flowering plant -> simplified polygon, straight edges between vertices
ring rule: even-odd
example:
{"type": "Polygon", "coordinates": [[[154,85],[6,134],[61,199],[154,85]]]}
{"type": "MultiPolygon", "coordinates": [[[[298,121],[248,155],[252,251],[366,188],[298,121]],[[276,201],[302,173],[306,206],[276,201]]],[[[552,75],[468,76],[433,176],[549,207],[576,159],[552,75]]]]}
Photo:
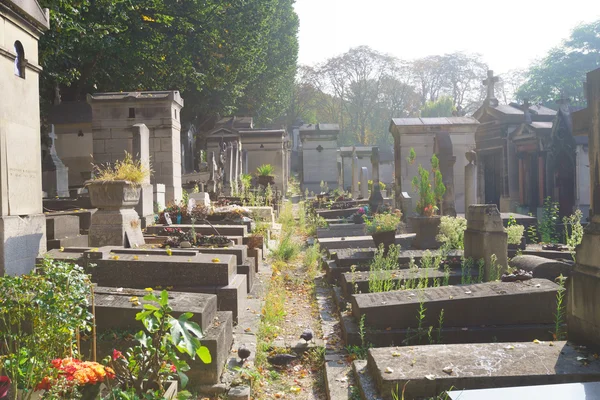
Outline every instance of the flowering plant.
{"type": "Polygon", "coordinates": [[[52,360],[52,365],[54,369],[58,371],[56,377],[48,376],[44,377],[41,382],[37,385],[36,390],[50,390],[58,380],[65,379],[70,387],[81,387],[87,385],[95,385],[106,380],[115,378],[114,370],[96,362],[82,361],[78,359],[70,358],[56,359],[52,360]]]}
{"type": "Polygon", "coordinates": [[[366,226],[366,232],[371,235],[373,234],[385,232],[396,231],[397,227],[401,221],[402,214],[400,210],[394,210],[394,213],[381,213],[375,214],[372,220],[368,220],[365,222],[366,226]]]}
{"type": "Polygon", "coordinates": [[[4,399],[8,396],[8,392],[10,388],[11,381],[9,377],[5,376],[0,376],[0,399],[4,399]]]}

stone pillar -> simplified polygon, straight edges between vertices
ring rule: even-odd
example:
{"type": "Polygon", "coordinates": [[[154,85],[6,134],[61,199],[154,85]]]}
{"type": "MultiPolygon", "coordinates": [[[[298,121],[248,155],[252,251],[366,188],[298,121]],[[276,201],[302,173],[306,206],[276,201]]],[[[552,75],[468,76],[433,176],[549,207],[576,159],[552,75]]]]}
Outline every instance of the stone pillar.
{"type": "Polygon", "coordinates": [[[51,145],[42,162],[42,188],[49,198],[62,197],[69,197],[68,167],[65,166],[58,156],[56,150],[55,142],[57,138],[54,131],[54,125],[52,125],[49,136],[51,140],[51,145]]]}
{"type": "Polygon", "coordinates": [[[588,114],[574,115],[573,120],[574,126],[589,126],[588,152],[590,171],[590,216],[591,220],[585,230],[581,244],[577,247],[576,264],[568,281],[569,283],[567,301],[567,323],[569,340],[579,344],[595,347],[599,346],[600,330],[600,69],[587,73],[587,88],[588,114]]]}
{"type": "Polygon", "coordinates": [[[467,228],[464,235],[464,258],[472,258],[476,264],[478,260],[485,259],[484,280],[498,279],[507,269],[508,264],[507,255],[507,235],[505,231],[500,213],[495,204],[487,205],[469,205],[466,216],[467,220],[467,228]],[[496,262],[492,264],[492,256],[496,255],[496,262]]]}
{"type": "Polygon", "coordinates": [[[403,220],[406,220],[408,210],[404,203],[404,198],[402,188],[402,162],[403,162],[401,154],[402,147],[400,141],[400,137],[396,137],[397,135],[394,138],[394,194],[395,208],[401,210],[403,216],[403,220]]]}
{"type": "Polygon", "coordinates": [[[360,170],[360,196],[362,199],[366,199],[369,197],[368,188],[368,171],[367,167],[362,167],[360,170]]]}
{"type": "Polygon", "coordinates": [[[163,184],[155,184],[154,187],[154,201],[157,205],[158,210],[156,211],[161,212],[166,207],[165,190],[165,185],[163,184]]]}
{"type": "Polygon", "coordinates": [[[359,196],[359,184],[358,186],[359,178],[359,173],[358,158],[355,153],[353,153],[352,162],[352,198],[356,200],[359,196]]]}
{"type": "MultiPolygon", "coordinates": [[[[140,161],[142,166],[148,170],[150,170],[150,150],[149,139],[150,135],[148,127],[144,124],[135,124],[132,128],[132,156],[135,161],[140,161]]],[[[153,187],[150,182],[150,176],[148,176],[141,185],[141,192],[139,204],[134,208],[140,217],[142,224],[142,229],[154,223],[153,197],[153,187]]]]}
{"type": "Polygon", "coordinates": [[[373,147],[372,150],[371,160],[372,168],[372,178],[373,184],[369,200],[369,204],[372,212],[376,212],[383,203],[384,199],[381,193],[380,184],[379,164],[380,164],[379,147],[373,147]]]}
{"type": "Polygon", "coordinates": [[[465,211],[469,210],[469,206],[473,204],[477,204],[477,176],[476,155],[476,151],[470,151],[466,153],[466,157],[469,163],[465,167],[465,211]]]}
{"type": "Polygon", "coordinates": [[[507,153],[508,163],[507,167],[508,179],[508,187],[510,203],[509,208],[511,212],[515,212],[517,203],[520,201],[519,196],[519,161],[517,157],[515,145],[510,134],[507,139],[507,153]]]}
{"type": "Polygon", "coordinates": [[[343,156],[342,158],[341,156],[340,161],[337,162],[338,174],[338,189],[342,191],[343,193],[344,189],[344,180],[343,161],[343,156]]]}
{"type": "Polygon", "coordinates": [[[207,157],[207,161],[209,170],[209,179],[207,183],[207,191],[214,193],[216,192],[217,182],[217,166],[215,156],[215,152],[210,152],[207,157]]]}
{"type": "Polygon", "coordinates": [[[543,153],[538,154],[538,187],[539,201],[538,206],[543,207],[545,196],[545,161],[543,153]]]}

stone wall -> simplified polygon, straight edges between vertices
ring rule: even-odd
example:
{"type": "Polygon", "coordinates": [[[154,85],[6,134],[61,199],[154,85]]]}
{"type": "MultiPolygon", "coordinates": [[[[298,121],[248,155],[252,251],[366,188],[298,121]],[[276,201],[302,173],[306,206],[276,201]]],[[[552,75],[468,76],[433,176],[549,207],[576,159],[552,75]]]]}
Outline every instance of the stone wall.
{"type": "Polygon", "coordinates": [[[55,131],[57,138],[55,145],[58,156],[69,170],[69,186],[81,186],[91,176],[93,159],[93,140],[91,124],[66,124],[64,125],[55,125],[55,131]]]}
{"type": "Polygon", "coordinates": [[[28,25],[16,25],[17,17],[5,13],[4,9],[0,6],[0,86],[4,95],[0,97],[0,266],[0,276],[4,274],[19,274],[27,272],[35,266],[35,258],[46,250],[45,225],[45,218],[42,212],[42,195],[39,90],[38,39],[41,32],[40,28],[34,30],[28,25]],[[21,77],[15,74],[15,64],[16,54],[14,45],[18,40],[23,47],[24,53],[23,67],[25,76],[21,77]]]}

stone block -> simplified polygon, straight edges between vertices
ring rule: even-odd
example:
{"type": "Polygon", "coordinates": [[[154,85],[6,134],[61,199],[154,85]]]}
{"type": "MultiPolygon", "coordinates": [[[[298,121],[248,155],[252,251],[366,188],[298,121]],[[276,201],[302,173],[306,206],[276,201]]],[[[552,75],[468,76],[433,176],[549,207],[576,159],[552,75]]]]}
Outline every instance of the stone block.
{"type": "Polygon", "coordinates": [[[552,346],[547,343],[515,342],[509,343],[462,344],[370,349],[367,362],[368,370],[373,378],[379,395],[385,400],[392,400],[392,393],[399,389],[407,399],[434,397],[448,390],[538,385],[559,383],[597,381],[600,379],[600,363],[584,363],[578,360],[581,357],[591,357],[567,342],[554,342],[552,346]],[[442,371],[449,366],[450,373],[442,371]]]}
{"type": "Polygon", "coordinates": [[[248,255],[247,253],[248,251],[247,246],[241,245],[236,244],[236,245],[225,247],[206,248],[202,248],[196,249],[202,254],[228,255],[234,255],[236,260],[236,265],[241,265],[245,263],[248,255]]]}
{"type": "Polygon", "coordinates": [[[59,216],[50,216],[46,217],[46,235],[48,240],[59,239],[70,237],[78,236],[80,231],[79,224],[79,218],[75,216],[69,215],[61,215],[59,216]]]}
{"type": "Polygon", "coordinates": [[[487,281],[494,277],[506,271],[508,263],[508,252],[507,235],[504,230],[502,218],[495,204],[490,205],[470,205],[467,214],[467,228],[464,235],[464,253],[466,258],[471,258],[475,260],[485,259],[484,279],[487,281]],[[496,256],[496,261],[492,262],[492,256],[496,256]]]}
{"type": "Polygon", "coordinates": [[[252,217],[256,221],[263,221],[273,224],[275,221],[273,207],[247,207],[251,212],[252,217]]]}
{"type": "Polygon", "coordinates": [[[442,310],[444,310],[444,327],[473,327],[485,325],[508,325],[553,323],[556,310],[556,295],[561,288],[556,284],[544,279],[533,279],[525,282],[494,282],[457,286],[433,287],[417,290],[409,290],[379,293],[359,294],[352,296],[352,312],[358,322],[365,315],[365,325],[371,328],[383,329],[390,328],[417,328],[419,308],[422,301],[427,311],[421,326],[435,326],[442,310]]]}
{"type": "Polygon", "coordinates": [[[158,204],[158,208],[162,211],[166,206],[165,193],[165,185],[163,184],[155,184],[154,187],[154,202],[158,204]]]}
{"type": "Polygon", "coordinates": [[[119,246],[131,247],[144,244],[140,220],[139,216],[135,210],[125,208],[116,210],[104,210],[100,209],[93,214],[89,231],[89,241],[91,246],[98,247],[114,245],[119,246]]]}
{"type": "MultiPolygon", "coordinates": [[[[141,299],[149,292],[139,289],[102,287],[97,285],[94,290],[95,301],[96,323],[99,332],[111,330],[137,330],[141,328],[140,323],[135,317],[138,312],[142,311],[142,306],[145,301],[141,299]],[[140,299],[140,305],[136,306],[129,300],[134,296],[140,299]]],[[[201,328],[205,329],[212,323],[217,311],[217,300],[215,295],[207,294],[169,291],[169,305],[173,310],[172,314],[176,317],[186,312],[190,312],[194,314],[191,320],[197,323],[201,328]]],[[[160,295],[160,289],[153,292],[158,298],[160,295]]]]}
{"type": "Polygon", "coordinates": [[[20,275],[30,272],[34,267],[38,256],[46,252],[46,218],[44,214],[35,214],[23,216],[0,216],[0,276],[5,274],[12,275],[20,275]]]}
{"type": "Polygon", "coordinates": [[[245,385],[241,385],[243,386],[236,386],[231,388],[227,394],[227,399],[230,400],[250,400],[251,392],[250,387],[245,385]]]}
{"type": "Polygon", "coordinates": [[[88,235],[78,235],[80,234],[67,238],[47,240],[47,250],[51,250],[56,249],[71,247],[88,247],[89,243],[88,235]]]}
{"type": "Polygon", "coordinates": [[[259,269],[262,264],[262,249],[249,249],[247,251],[248,253],[248,257],[253,259],[254,261],[255,268],[255,272],[259,272],[259,269]]]}
{"type": "Polygon", "coordinates": [[[151,224],[154,223],[154,208],[153,199],[154,201],[153,187],[150,183],[141,185],[140,200],[138,204],[135,208],[136,211],[140,217],[142,229],[151,224]]]}
{"type": "Polygon", "coordinates": [[[94,251],[88,251],[83,254],[88,263],[96,266],[88,269],[93,281],[101,286],[118,287],[141,288],[161,286],[178,288],[192,286],[211,286],[220,287],[229,285],[233,282],[237,268],[234,255],[221,255],[218,262],[213,262],[214,256],[201,254],[194,251],[184,251],[172,250],[169,256],[165,250],[144,250],[108,248],[104,247],[94,251]]]}
{"type": "MultiPolygon", "coordinates": [[[[333,251],[340,249],[352,249],[375,248],[375,246],[371,236],[350,236],[348,237],[343,237],[321,238],[317,239],[321,248],[333,251]]],[[[415,233],[411,233],[407,234],[396,234],[396,244],[400,245],[404,249],[410,248],[411,244],[415,237],[415,233]]]]}
{"type": "Polygon", "coordinates": [[[247,286],[247,293],[250,293],[253,287],[255,280],[255,276],[256,272],[255,270],[254,259],[248,258],[245,263],[237,266],[237,274],[246,276],[247,286]]]}

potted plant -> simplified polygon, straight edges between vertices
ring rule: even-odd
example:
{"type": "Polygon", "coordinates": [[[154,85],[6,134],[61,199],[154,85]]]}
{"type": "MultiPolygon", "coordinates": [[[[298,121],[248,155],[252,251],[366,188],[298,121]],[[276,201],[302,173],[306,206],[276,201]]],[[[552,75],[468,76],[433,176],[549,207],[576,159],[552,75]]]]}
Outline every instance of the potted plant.
{"type": "Polygon", "coordinates": [[[89,193],[92,206],[101,209],[109,209],[133,208],[138,204],[140,197],[141,185],[150,174],[151,170],[143,166],[139,160],[135,161],[129,153],[125,151],[125,158],[112,164],[98,165],[94,165],[95,174],[94,178],[86,182],[89,193]]]}
{"type": "MultiPolygon", "coordinates": [[[[439,209],[437,204],[441,203],[442,198],[446,190],[442,180],[442,175],[439,169],[439,161],[436,155],[433,155],[431,159],[431,175],[433,175],[433,180],[430,179],[430,172],[421,166],[420,164],[418,168],[418,175],[412,178],[412,187],[417,193],[419,197],[416,208],[418,216],[409,218],[412,229],[416,236],[411,246],[418,249],[439,248],[439,242],[435,239],[438,233],[440,222],[440,216],[435,214],[439,209]]],[[[412,147],[408,159],[409,164],[414,164],[417,155],[412,147]]]]}
{"type": "Polygon", "coordinates": [[[274,170],[273,166],[269,164],[263,164],[257,168],[257,172],[258,184],[262,186],[274,185],[275,181],[274,170]]]}
{"type": "Polygon", "coordinates": [[[381,213],[375,214],[371,220],[367,219],[365,222],[366,226],[366,232],[371,235],[375,244],[375,247],[379,248],[382,243],[386,254],[390,247],[395,244],[395,237],[397,228],[401,221],[402,214],[400,210],[396,210],[391,213],[381,213]]]}
{"type": "Polygon", "coordinates": [[[518,224],[513,216],[510,216],[508,221],[507,228],[504,229],[507,234],[507,238],[508,248],[514,250],[525,250],[526,246],[525,236],[524,233],[525,229],[523,225],[518,224]]]}

